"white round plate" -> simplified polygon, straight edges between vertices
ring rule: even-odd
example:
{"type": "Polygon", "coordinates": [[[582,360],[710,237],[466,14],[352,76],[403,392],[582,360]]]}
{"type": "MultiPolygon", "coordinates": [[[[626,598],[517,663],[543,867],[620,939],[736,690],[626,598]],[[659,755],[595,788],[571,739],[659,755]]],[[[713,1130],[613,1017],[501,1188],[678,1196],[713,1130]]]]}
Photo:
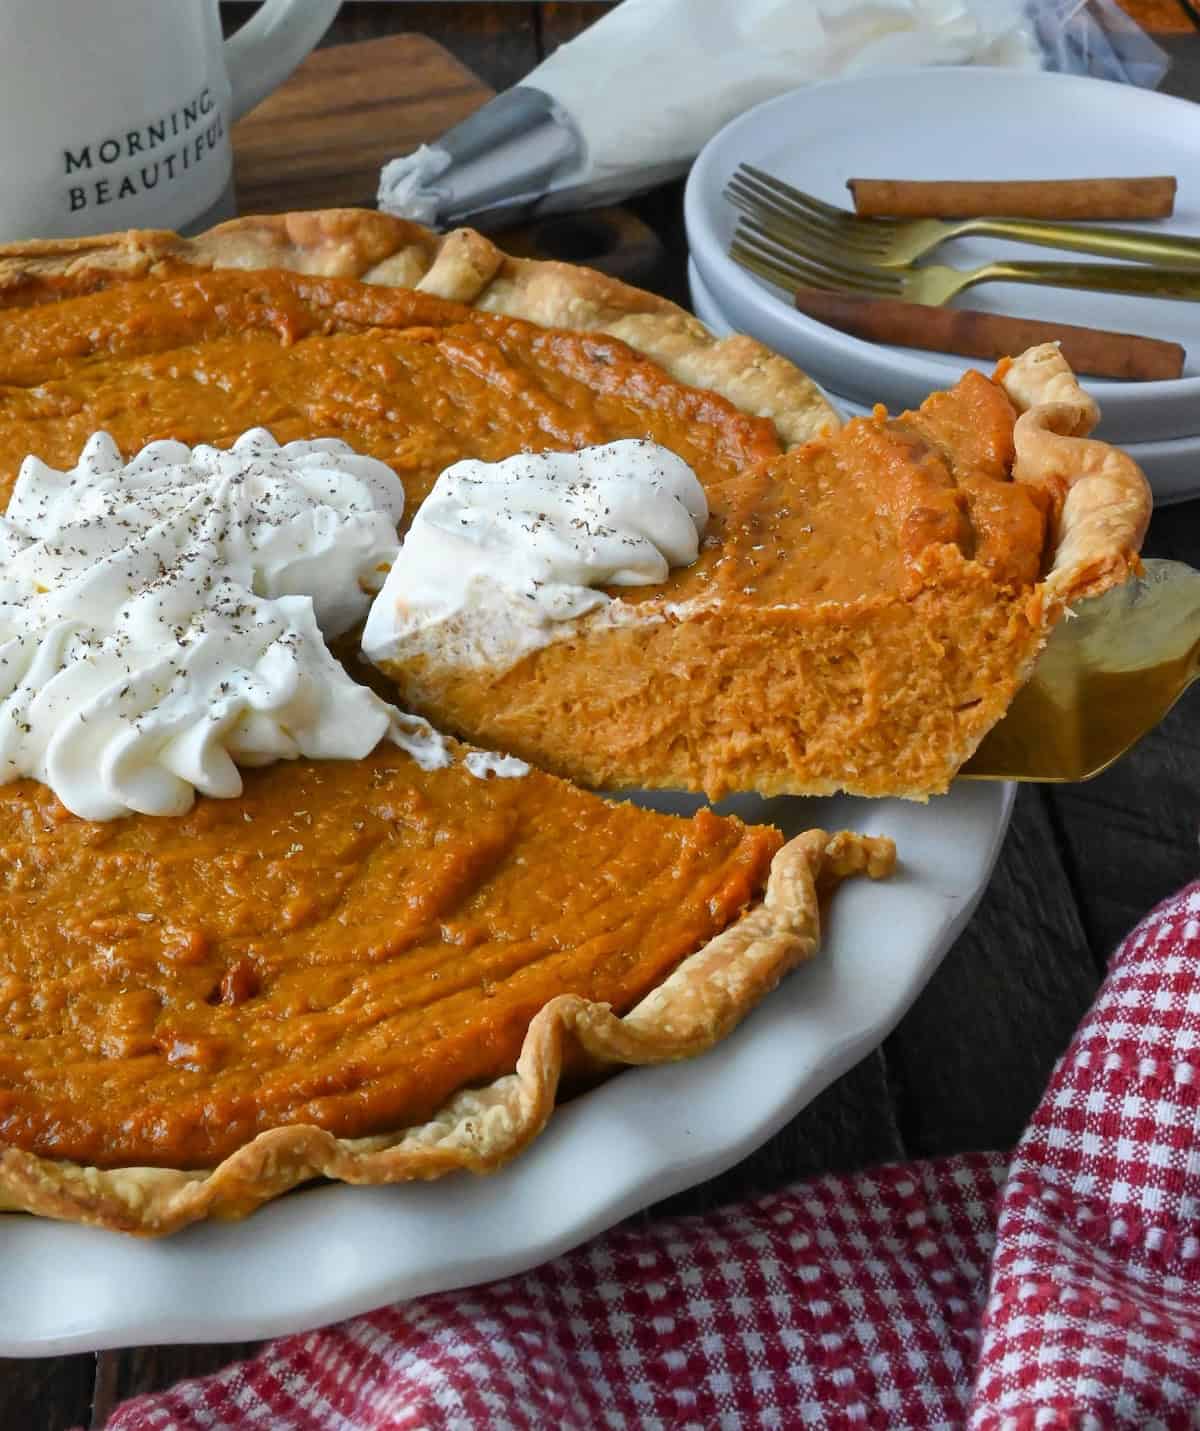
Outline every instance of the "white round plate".
{"type": "MultiPolygon", "coordinates": [[[[1150,482],[1156,506],[1164,506],[1200,495],[1200,436],[1152,443],[1124,443],[1123,447],[1139,464],[1150,482]]],[[[737,330],[722,311],[702,278],[694,260],[689,260],[688,275],[693,311],[710,330],[721,338],[737,330]]],[[[871,409],[839,393],[823,388],[830,401],[845,417],[865,415],[871,409]]]]}
{"type": "MultiPolygon", "coordinates": [[[[891,835],[903,861],[891,881],[847,883],[833,903],[823,950],[812,963],[792,974],[725,1043],[693,1062],[624,1072],[556,1111],[545,1133],[507,1169],[487,1179],[456,1175],[435,1183],[381,1188],[323,1185],[279,1199],[241,1223],[200,1225],[158,1243],[19,1215],[0,1217],[0,1355],[55,1355],[132,1344],[254,1339],[320,1325],[397,1300],[513,1274],[561,1253],[650,1203],[711,1177],[747,1156],[831,1082],[875,1047],[905,1012],[969,917],[986,884],[1010,816],[1013,786],[965,781],[928,806],[896,801],[737,799],[728,805],[744,818],[772,821],[790,835],[815,825],[891,835]]],[[[655,800],[659,808],[694,809],[684,796],[655,800]]]]}
{"type": "MultiPolygon", "coordinates": [[[[954,383],[966,360],[868,343],[796,313],[783,291],[748,274],[726,255],[738,216],[721,193],[739,163],[749,162],[828,202],[849,208],[848,177],[957,178],[1040,178],[1151,174],[1177,174],[1181,185],[1173,218],[1137,226],[1139,230],[1200,234],[1200,105],[1128,86],[1059,74],[980,68],[931,68],[860,77],[801,89],[759,106],[730,123],[702,151],[687,182],[685,216],[691,253],[714,299],[737,329],[752,334],[856,401],[908,408],[930,391],[954,383]]],[[[970,307],[1157,336],[1182,343],[1189,350],[1183,379],[1145,383],[1098,381],[1093,386],[1105,415],[1100,435],[1117,442],[1156,442],[1200,433],[1200,304],[1011,284],[985,284],[957,300],[970,307]]],[[[935,260],[965,269],[995,258],[1075,259],[1081,256],[986,238],[957,240],[939,249],[935,260]]]]}

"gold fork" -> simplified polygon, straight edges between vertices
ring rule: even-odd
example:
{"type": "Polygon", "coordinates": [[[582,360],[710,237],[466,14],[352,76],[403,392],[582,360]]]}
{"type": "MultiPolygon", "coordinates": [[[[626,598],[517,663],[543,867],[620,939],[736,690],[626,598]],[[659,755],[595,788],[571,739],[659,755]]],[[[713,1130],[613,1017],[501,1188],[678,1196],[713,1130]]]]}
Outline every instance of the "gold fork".
{"type": "Polygon", "coordinates": [[[1005,718],[991,731],[962,772],[966,777],[1047,782],[1079,781],[1100,773],[1156,725],[1200,674],[1200,572],[1176,561],[1147,560],[1143,577],[1075,607],[1074,615],[1058,624],[1027,685],[1019,692],[1005,718]]]}
{"type": "Polygon", "coordinates": [[[761,221],[769,229],[792,230],[799,241],[808,238],[836,247],[849,257],[883,267],[905,267],[952,238],[981,233],[1036,245],[1069,249],[1098,256],[1179,267],[1200,266],[1200,237],[1145,234],[1120,228],[1061,225],[1041,221],[978,217],[959,221],[866,218],[824,202],[747,163],[730,178],[724,194],[733,205],[761,221]]]}
{"type": "Polygon", "coordinates": [[[741,219],[728,252],[741,265],[788,290],[808,286],[881,298],[898,298],[937,307],[971,286],[994,281],[1025,283],[1194,301],[1200,300],[1200,269],[1167,269],[1131,265],[1054,262],[995,261],[967,271],[941,265],[905,270],[883,268],[847,257],[844,250],[824,240],[783,235],[752,218],[741,219]]]}

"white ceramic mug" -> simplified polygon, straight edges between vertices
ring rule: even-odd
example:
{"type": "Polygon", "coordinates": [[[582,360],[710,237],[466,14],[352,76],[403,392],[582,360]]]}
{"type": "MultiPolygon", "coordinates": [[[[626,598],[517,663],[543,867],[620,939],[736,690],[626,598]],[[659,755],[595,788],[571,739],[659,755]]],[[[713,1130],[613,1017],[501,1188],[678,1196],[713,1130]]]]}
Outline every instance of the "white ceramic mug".
{"type": "Polygon", "coordinates": [[[0,240],[81,235],[135,227],[194,229],[233,214],[231,123],[283,81],[319,41],[341,0],[269,0],[227,43],[222,41],[216,0],[0,0],[0,240]]]}

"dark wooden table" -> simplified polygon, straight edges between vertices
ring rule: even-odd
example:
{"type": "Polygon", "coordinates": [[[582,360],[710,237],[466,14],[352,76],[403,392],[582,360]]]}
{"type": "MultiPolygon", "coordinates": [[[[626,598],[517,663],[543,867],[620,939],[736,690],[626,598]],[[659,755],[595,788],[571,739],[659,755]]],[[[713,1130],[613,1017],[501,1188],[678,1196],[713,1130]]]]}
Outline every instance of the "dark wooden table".
{"type": "MultiPolygon", "coordinates": [[[[917,1002],[884,1046],[825,1092],[767,1145],[732,1171],[644,1214],[698,1210],[819,1172],[855,1168],[885,1160],[1011,1146],[1032,1111],[1051,1070],[1098,986],[1114,943],[1150,906],[1198,873],[1200,822],[1200,690],[1194,690],[1137,749],[1098,780],[1075,787],[1023,787],[992,883],[974,918],[917,1002]]],[[[102,1428],[118,1400],[217,1368],[254,1349],[244,1345],[158,1347],[0,1363],[0,1428],[36,1431],[78,1426],[102,1428]]],[[[326,44],[412,30],[436,38],[497,89],[516,82],[556,45],[573,36],[609,7],[599,3],[382,3],[346,3],[326,44]]],[[[1200,100],[1200,35],[1181,0],[1128,0],[1127,6],[1170,52],[1173,63],[1163,91],[1200,100]]],[[[679,185],[637,200],[635,207],[664,240],[669,257],[658,286],[679,301],[687,302],[679,185]]],[[[1199,501],[1159,511],[1152,524],[1146,552],[1200,564],[1199,501]]],[[[222,8],[233,27],[254,7],[229,3],[222,8]]]]}

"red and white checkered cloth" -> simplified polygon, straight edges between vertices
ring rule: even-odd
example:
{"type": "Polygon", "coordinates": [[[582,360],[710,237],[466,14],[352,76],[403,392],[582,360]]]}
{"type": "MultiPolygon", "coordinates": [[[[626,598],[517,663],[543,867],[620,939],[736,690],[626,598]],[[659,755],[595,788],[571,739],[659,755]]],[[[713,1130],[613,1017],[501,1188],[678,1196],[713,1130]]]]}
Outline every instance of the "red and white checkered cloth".
{"type": "Polygon", "coordinates": [[[553,1428],[560,1430],[794,1427],[969,1428],[973,1431],[1200,1427],[1200,887],[1197,883],[1161,906],[1122,945],[1095,1006],[1074,1039],[1014,1156],[966,1155],[812,1182],[710,1215],[618,1230],[525,1276],[466,1291],[442,1294],[271,1344],[255,1360],[120,1406],[109,1431],[243,1431],[374,1431],[378,1428],[553,1428]]]}

